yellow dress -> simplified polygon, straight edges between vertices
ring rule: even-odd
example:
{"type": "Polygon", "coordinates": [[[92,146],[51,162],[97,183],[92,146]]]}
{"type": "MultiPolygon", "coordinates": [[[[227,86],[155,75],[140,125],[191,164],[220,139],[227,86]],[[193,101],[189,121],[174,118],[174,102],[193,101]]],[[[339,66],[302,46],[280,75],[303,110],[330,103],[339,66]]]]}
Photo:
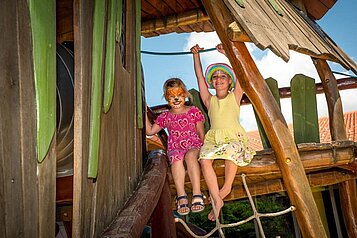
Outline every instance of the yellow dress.
{"type": "Polygon", "coordinates": [[[236,101],[235,97],[233,93],[229,93],[225,99],[219,99],[215,96],[212,96],[210,102],[210,107],[208,113],[210,119],[211,127],[205,136],[204,144],[201,148],[200,155],[200,159],[225,159],[233,161],[237,166],[245,166],[249,164],[256,152],[248,147],[248,139],[245,130],[240,124],[239,118],[240,112],[240,108],[236,101]]]}

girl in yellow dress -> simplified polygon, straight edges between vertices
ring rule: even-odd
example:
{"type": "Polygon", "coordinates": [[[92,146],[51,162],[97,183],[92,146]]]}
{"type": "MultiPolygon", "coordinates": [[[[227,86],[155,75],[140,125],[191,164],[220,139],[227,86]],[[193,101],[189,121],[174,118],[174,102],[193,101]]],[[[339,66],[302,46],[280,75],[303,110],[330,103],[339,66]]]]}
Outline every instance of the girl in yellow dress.
{"type": "MultiPolygon", "coordinates": [[[[239,116],[240,110],[240,103],[243,93],[232,68],[228,65],[223,63],[217,63],[209,65],[206,70],[205,77],[203,73],[199,53],[203,49],[197,44],[190,49],[193,54],[194,68],[198,83],[201,99],[208,110],[211,126],[210,130],[206,133],[203,145],[200,152],[200,162],[202,171],[216,210],[217,218],[224,204],[223,200],[231,191],[232,186],[237,170],[237,166],[245,166],[249,164],[256,152],[248,147],[248,140],[245,130],[240,124],[240,120],[239,116]],[[216,175],[213,166],[214,159],[225,159],[225,179],[223,187],[219,189],[216,175]],[[215,89],[216,94],[212,95],[208,88],[215,89]]],[[[213,210],[208,214],[208,219],[215,220],[215,216],[213,210]]],[[[219,52],[225,54],[222,46],[220,43],[216,48],[219,52]]]]}

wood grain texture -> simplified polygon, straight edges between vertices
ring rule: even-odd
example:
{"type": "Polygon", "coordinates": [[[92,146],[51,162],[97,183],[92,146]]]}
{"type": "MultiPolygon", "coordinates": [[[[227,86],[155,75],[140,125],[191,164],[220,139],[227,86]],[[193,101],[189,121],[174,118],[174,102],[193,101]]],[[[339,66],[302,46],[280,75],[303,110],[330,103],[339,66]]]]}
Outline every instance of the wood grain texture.
{"type": "Polygon", "coordinates": [[[98,237],[112,221],[134,190],[142,173],[143,148],[142,143],[142,130],[136,127],[136,106],[132,106],[136,101],[136,54],[125,54],[125,67],[122,63],[121,52],[135,52],[135,4],[131,1],[126,1],[125,10],[126,21],[125,42],[124,46],[115,45],[115,81],[112,105],[107,114],[101,114],[99,152],[98,175],[96,180],[87,179],[89,147],[88,149],[89,117],[90,110],[89,105],[91,78],[91,53],[92,41],[93,5],[82,1],[74,1],[74,7],[75,65],[75,76],[76,80],[75,89],[74,164],[73,222],[73,237],[98,237]]]}
{"type": "Polygon", "coordinates": [[[296,212],[300,227],[304,236],[309,237],[327,237],[324,229],[306,177],[305,172],[293,140],[286,123],[274,99],[249,53],[244,43],[236,42],[233,43],[236,48],[234,52],[231,43],[225,33],[226,26],[224,18],[231,13],[222,2],[216,1],[204,0],[203,3],[207,12],[210,17],[221,40],[231,64],[236,73],[238,79],[242,88],[253,103],[265,130],[269,132],[268,136],[276,155],[278,165],[282,173],[284,182],[287,188],[287,191],[292,204],[298,208],[296,212]]]}
{"type": "Polygon", "coordinates": [[[0,69],[3,73],[0,82],[0,93],[2,100],[0,107],[0,195],[1,199],[0,206],[0,214],[6,214],[6,216],[0,216],[0,229],[2,237],[21,237],[25,235],[29,237],[49,237],[54,235],[54,212],[55,204],[53,199],[55,194],[54,190],[55,162],[56,158],[53,152],[53,144],[50,145],[50,152],[46,161],[39,166],[37,162],[36,139],[36,103],[32,48],[32,37],[30,25],[30,16],[28,2],[24,1],[15,2],[11,1],[4,1],[0,10],[0,14],[5,21],[0,21],[0,27],[4,34],[2,41],[3,48],[0,53],[0,69]]]}
{"type": "MultiPolygon", "coordinates": [[[[163,188],[165,183],[167,168],[167,158],[165,152],[159,150],[150,152],[148,163],[145,167],[142,177],[138,184],[138,186],[125,205],[120,211],[109,227],[105,231],[102,236],[107,238],[132,237],[139,237],[152,214],[161,196],[166,196],[169,194],[162,194],[163,188]]],[[[173,216],[171,222],[169,221],[169,217],[162,216],[167,219],[166,224],[170,223],[173,227],[173,216]]],[[[161,212],[169,213],[170,211],[166,209],[158,208],[161,212]]],[[[167,203],[170,201],[168,200],[162,202],[167,203]]],[[[169,192],[165,188],[164,191],[169,192]]],[[[171,199],[166,197],[165,199],[171,199]]]]}
{"type": "MultiPolygon", "coordinates": [[[[325,93],[329,113],[330,131],[332,141],[347,140],[347,134],[345,128],[342,105],[341,98],[338,89],[336,80],[329,67],[326,61],[319,59],[313,59],[314,64],[317,70],[323,86],[325,93]]],[[[357,233],[356,225],[357,215],[357,210],[351,202],[355,202],[357,193],[356,184],[356,180],[351,180],[339,184],[339,192],[340,196],[345,202],[341,203],[341,207],[343,211],[343,216],[346,224],[347,232],[350,237],[355,237],[357,233]]]]}

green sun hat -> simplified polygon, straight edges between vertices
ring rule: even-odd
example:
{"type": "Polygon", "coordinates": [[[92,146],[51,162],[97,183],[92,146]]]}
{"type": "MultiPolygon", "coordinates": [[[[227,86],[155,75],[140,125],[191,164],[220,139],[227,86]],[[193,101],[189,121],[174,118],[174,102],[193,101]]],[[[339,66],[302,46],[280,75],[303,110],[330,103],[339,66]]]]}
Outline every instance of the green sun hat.
{"type": "Polygon", "coordinates": [[[215,63],[208,66],[205,73],[205,80],[208,87],[208,88],[213,89],[214,89],[213,85],[212,84],[212,76],[216,71],[220,70],[224,72],[229,75],[232,79],[232,83],[230,89],[235,88],[236,81],[236,77],[232,67],[227,64],[223,63],[215,63]]]}

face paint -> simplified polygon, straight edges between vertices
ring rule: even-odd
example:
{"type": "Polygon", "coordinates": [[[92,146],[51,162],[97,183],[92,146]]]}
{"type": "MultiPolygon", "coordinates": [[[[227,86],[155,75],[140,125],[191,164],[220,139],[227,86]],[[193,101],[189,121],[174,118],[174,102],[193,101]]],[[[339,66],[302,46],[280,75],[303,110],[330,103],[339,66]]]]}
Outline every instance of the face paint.
{"type": "Polygon", "coordinates": [[[169,88],[166,93],[165,98],[167,101],[170,107],[177,109],[181,107],[185,102],[186,94],[184,90],[180,87],[172,87],[174,88],[169,88]]]}

